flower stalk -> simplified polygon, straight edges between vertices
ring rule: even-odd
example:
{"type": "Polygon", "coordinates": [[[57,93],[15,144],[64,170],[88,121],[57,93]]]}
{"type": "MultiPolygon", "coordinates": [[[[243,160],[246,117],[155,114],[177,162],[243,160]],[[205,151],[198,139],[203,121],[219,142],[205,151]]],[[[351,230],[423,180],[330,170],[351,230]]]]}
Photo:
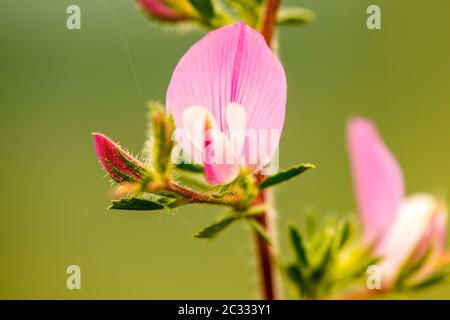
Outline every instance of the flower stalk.
{"type": "MultiPolygon", "coordinates": [[[[265,300],[274,300],[279,299],[279,295],[276,284],[277,282],[276,278],[274,258],[276,255],[276,247],[273,245],[274,241],[270,244],[262,238],[255,232],[256,251],[259,267],[262,295],[265,300]]],[[[276,29],[276,18],[281,4],[281,0],[267,0],[266,4],[265,13],[263,19],[262,34],[268,46],[272,48],[273,41],[276,29]]],[[[275,241],[274,228],[274,215],[270,213],[271,208],[269,189],[260,190],[260,193],[254,202],[254,205],[263,206],[267,208],[264,212],[257,217],[258,221],[270,237],[275,241]]],[[[260,183],[265,178],[261,175],[256,175],[257,179],[260,183]]]]}
{"type": "MultiPolygon", "coordinates": [[[[275,253],[275,249],[273,243],[275,239],[273,225],[274,227],[273,214],[269,214],[271,209],[270,204],[270,197],[269,190],[265,189],[266,190],[261,190],[258,196],[255,200],[253,206],[264,206],[266,209],[259,215],[256,218],[267,234],[272,238],[272,242],[269,243],[260,237],[260,235],[255,232],[254,236],[255,238],[257,258],[258,259],[261,285],[262,295],[265,300],[275,300],[279,298],[275,276],[275,265],[274,261],[275,253]]],[[[263,177],[260,175],[257,175],[258,180],[262,181],[263,177]]]]}
{"type": "Polygon", "coordinates": [[[277,19],[278,11],[281,5],[281,0],[267,0],[266,5],[263,21],[262,30],[262,34],[266,41],[269,47],[272,47],[272,44],[276,30],[277,19]]]}

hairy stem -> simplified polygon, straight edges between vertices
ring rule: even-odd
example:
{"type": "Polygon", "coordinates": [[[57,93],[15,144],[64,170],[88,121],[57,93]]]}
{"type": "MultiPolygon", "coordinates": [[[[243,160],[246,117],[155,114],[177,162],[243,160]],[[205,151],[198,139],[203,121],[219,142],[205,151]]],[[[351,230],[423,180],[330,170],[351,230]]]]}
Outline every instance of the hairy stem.
{"type": "Polygon", "coordinates": [[[263,21],[262,30],[262,34],[266,41],[269,47],[271,47],[276,29],[276,23],[278,11],[280,7],[282,0],[266,0],[266,6],[263,21]]]}
{"type": "MultiPolygon", "coordinates": [[[[279,298],[277,285],[277,281],[275,277],[275,265],[274,261],[275,253],[275,246],[269,244],[264,240],[255,232],[256,249],[258,259],[263,297],[268,300],[275,300],[279,298]]],[[[272,46],[276,29],[276,18],[281,4],[281,0],[266,0],[266,6],[263,19],[262,34],[268,46],[272,48],[272,46]]],[[[255,207],[262,205],[268,208],[257,218],[259,222],[264,228],[267,233],[272,239],[272,243],[275,243],[274,212],[271,213],[270,197],[269,190],[262,190],[254,202],[255,207]]],[[[260,182],[265,178],[257,174],[256,179],[260,182]]]]}
{"type": "MultiPolygon", "coordinates": [[[[255,237],[257,258],[258,260],[261,285],[264,300],[276,300],[278,297],[277,283],[275,277],[274,246],[269,244],[266,240],[262,239],[260,235],[255,232],[254,237],[255,237]]],[[[276,240],[274,236],[274,225],[273,216],[270,211],[271,209],[268,205],[270,200],[269,190],[262,190],[261,192],[255,200],[253,205],[258,206],[263,205],[267,206],[266,210],[256,218],[261,225],[272,238],[272,244],[276,240]]],[[[258,174],[257,179],[263,179],[258,174]]]]}
{"type": "Polygon", "coordinates": [[[175,183],[171,182],[167,187],[166,190],[174,192],[184,197],[188,202],[192,203],[213,204],[220,205],[224,205],[234,207],[237,203],[233,199],[223,198],[217,198],[207,193],[202,193],[186,188],[175,183]]]}

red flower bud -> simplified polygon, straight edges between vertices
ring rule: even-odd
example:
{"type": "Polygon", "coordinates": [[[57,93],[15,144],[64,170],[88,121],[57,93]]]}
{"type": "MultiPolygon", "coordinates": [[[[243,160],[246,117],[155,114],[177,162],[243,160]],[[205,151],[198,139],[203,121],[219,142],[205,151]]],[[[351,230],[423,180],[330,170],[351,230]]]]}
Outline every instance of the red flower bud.
{"type": "Polygon", "coordinates": [[[165,0],[138,0],[138,3],[143,10],[152,16],[159,19],[164,20],[175,21],[184,20],[188,17],[179,13],[173,9],[167,4],[166,4],[165,0]]]}
{"type": "Polygon", "coordinates": [[[101,163],[113,180],[119,183],[126,182],[135,182],[140,180],[145,176],[151,174],[147,166],[133,157],[110,139],[104,135],[99,133],[93,133],[95,142],[96,153],[101,163]]]}

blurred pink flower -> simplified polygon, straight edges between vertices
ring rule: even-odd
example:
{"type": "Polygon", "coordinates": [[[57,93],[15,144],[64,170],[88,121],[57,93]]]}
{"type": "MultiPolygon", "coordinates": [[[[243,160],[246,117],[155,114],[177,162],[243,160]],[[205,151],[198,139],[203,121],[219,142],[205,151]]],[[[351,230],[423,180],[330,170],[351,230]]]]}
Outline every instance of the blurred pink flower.
{"type": "Polygon", "coordinates": [[[164,20],[177,21],[186,19],[187,17],[179,13],[174,10],[167,4],[165,0],[137,0],[138,3],[144,11],[148,13],[154,17],[164,20]]]}
{"type": "Polygon", "coordinates": [[[219,185],[231,182],[238,176],[242,165],[253,171],[259,170],[269,162],[278,146],[281,132],[284,124],[287,88],[285,72],[283,66],[258,32],[243,23],[223,27],[211,32],[190,48],[178,64],[173,74],[167,91],[166,102],[168,112],[173,114],[177,129],[183,129],[186,137],[180,144],[189,155],[197,151],[202,155],[201,160],[205,167],[205,178],[210,185],[219,185]],[[256,141],[249,136],[248,132],[256,132],[260,145],[267,143],[262,136],[266,134],[271,136],[269,150],[262,151],[267,145],[261,147],[255,155],[254,150],[256,141]]]}
{"type": "Polygon", "coordinates": [[[375,245],[375,254],[383,258],[381,264],[383,280],[388,283],[392,282],[405,261],[410,258],[419,260],[432,245],[435,254],[439,255],[443,253],[446,238],[447,222],[447,209],[432,196],[427,194],[416,194],[405,198],[403,177],[400,167],[395,159],[380,137],[375,127],[369,120],[361,118],[354,118],[349,122],[347,130],[347,139],[358,209],[363,224],[365,240],[375,245]]]}
{"type": "Polygon", "coordinates": [[[148,172],[147,167],[140,161],[134,158],[106,136],[99,133],[93,133],[97,156],[101,163],[113,180],[119,183],[126,182],[133,182],[141,180],[148,172]]]}

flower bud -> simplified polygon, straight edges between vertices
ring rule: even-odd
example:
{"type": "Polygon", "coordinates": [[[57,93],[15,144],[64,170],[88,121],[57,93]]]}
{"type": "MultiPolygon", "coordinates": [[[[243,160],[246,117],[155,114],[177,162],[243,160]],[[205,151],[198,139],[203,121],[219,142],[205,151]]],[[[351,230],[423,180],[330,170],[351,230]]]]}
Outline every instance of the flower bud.
{"type": "MultiPolygon", "coordinates": [[[[173,21],[187,20],[190,17],[188,15],[174,9],[170,4],[169,0],[137,0],[138,4],[145,12],[149,14],[155,18],[162,20],[173,21]]],[[[186,0],[180,0],[177,8],[183,8],[189,4],[186,0]]]]}
{"type": "Polygon", "coordinates": [[[110,139],[104,135],[99,133],[93,133],[95,142],[96,153],[101,163],[113,180],[119,183],[128,182],[135,182],[150,174],[150,172],[147,166],[133,157],[110,139]]]}

